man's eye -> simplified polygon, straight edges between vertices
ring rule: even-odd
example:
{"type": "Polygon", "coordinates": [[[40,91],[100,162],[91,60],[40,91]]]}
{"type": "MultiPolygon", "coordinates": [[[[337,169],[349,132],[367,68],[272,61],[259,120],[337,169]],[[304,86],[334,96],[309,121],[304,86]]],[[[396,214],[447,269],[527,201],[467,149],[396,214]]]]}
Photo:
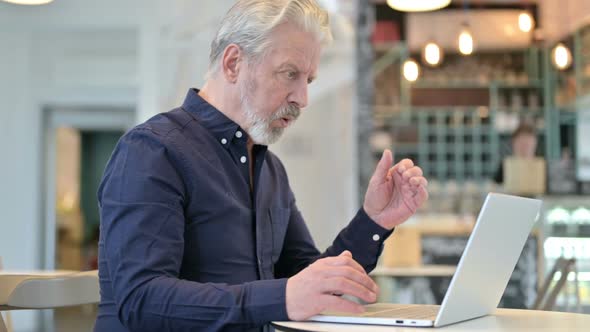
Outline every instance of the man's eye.
{"type": "Polygon", "coordinates": [[[293,71],[289,71],[288,73],[287,71],[287,77],[290,79],[295,79],[297,77],[297,73],[293,71]]]}

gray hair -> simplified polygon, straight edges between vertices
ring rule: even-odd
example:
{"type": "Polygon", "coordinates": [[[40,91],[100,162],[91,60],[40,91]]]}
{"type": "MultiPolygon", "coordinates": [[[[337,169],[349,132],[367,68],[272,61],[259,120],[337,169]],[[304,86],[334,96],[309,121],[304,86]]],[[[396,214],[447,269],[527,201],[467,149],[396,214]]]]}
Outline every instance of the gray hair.
{"type": "Polygon", "coordinates": [[[229,10],[221,22],[216,35],[211,44],[211,48],[209,68],[207,75],[208,78],[219,70],[222,55],[226,47],[232,43],[238,45],[249,59],[256,61],[262,58],[270,43],[270,36],[274,28],[283,23],[287,22],[295,24],[306,31],[315,35],[321,43],[327,43],[333,39],[330,30],[328,13],[313,0],[239,0],[229,10]]]}

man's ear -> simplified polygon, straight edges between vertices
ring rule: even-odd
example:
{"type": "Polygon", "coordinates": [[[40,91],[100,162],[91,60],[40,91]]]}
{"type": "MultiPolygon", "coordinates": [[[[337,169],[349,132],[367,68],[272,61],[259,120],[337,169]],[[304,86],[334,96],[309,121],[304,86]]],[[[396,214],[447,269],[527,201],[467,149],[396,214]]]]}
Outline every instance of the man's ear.
{"type": "Polygon", "coordinates": [[[229,44],[225,49],[223,54],[221,66],[222,66],[222,71],[224,76],[229,83],[236,83],[243,58],[242,51],[238,45],[234,44],[229,44]]]}

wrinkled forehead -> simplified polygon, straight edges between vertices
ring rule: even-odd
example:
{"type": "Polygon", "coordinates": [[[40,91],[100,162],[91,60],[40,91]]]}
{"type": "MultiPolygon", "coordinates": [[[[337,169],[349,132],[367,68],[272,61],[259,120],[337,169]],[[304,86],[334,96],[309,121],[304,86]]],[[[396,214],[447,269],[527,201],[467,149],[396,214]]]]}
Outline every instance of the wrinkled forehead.
{"type": "Polygon", "coordinates": [[[284,25],[277,28],[272,35],[265,60],[271,65],[276,68],[284,65],[288,63],[295,65],[300,70],[311,73],[316,73],[319,62],[321,49],[321,43],[313,34],[296,28],[291,25],[284,25]]]}
{"type": "Polygon", "coordinates": [[[308,48],[304,48],[293,46],[284,46],[270,50],[268,60],[271,65],[276,68],[290,64],[296,66],[298,70],[311,73],[315,73],[319,64],[319,50],[311,50],[308,48]]]}

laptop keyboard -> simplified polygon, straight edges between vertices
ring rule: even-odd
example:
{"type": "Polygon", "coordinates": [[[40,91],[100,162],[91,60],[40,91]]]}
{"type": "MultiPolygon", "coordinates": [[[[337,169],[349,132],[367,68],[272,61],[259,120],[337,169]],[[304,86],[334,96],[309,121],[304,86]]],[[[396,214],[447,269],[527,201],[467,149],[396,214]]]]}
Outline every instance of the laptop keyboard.
{"type": "Polygon", "coordinates": [[[411,319],[416,319],[433,320],[435,319],[440,307],[437,305],[409,305],[387,304],[380,303],[378,304],[373,304],[364,306],[366,311],[359,316],[365,317],[388,318],[411,319]]]}

